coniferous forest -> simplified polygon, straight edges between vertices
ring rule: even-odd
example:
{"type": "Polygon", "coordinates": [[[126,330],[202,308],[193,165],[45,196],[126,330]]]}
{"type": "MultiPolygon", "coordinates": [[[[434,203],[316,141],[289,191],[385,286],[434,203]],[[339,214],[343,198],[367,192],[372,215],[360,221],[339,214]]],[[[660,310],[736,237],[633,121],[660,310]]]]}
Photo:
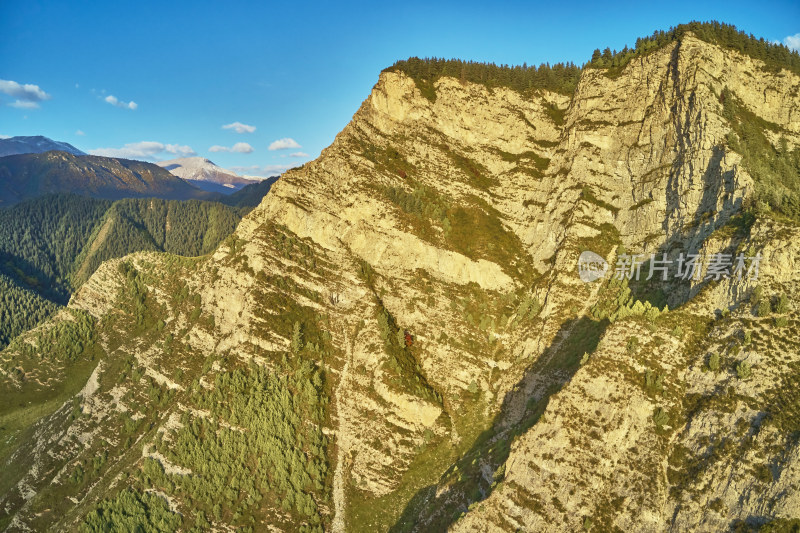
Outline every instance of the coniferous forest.
{"type": "Polygon", "coordinates": [[[435,90],[432,94],[434,81],[442,77],[453,77],[468,82],[481,84],[490,87],[506,87],[522,92],[538,89],[544,89],[571,94],[577,85],[581,69],[572,63],[558,63],[551,65],[544,63],[538,67],[526,64],[513,66],[454,59],[432,58],[422,59],[414,57],[399,61],[385,71],[403,72],[414,79],[420,87],[422,94],[431,100],[435,99],[435,90]]]}
{"type": "Polygon", "coordinates": [[[688,32],[707,42],[734,50],[764,62],[768,67],[776,69],[784,68],[800,74],[800,54],[781,44],[773,43],[736,29],[733,25],[712,21],[682,24],[665,31],[656,31],[650,36],[637,39],[634,49],[627,47],[620,51],[607,48],[603,51],[595,50],[591,59],[582,67],[569,63],[544,63],[539,66],[525,64],[513,66],[454,59],[414,57],[399,61],[385,70],[405,73],[414,79],[423,96],[435,101],[434,83],[441,77],[451,77],[491,87],[505,87],[524,93],[541,89],[568,94],[574,93],[583,68],[609,68],[612,74],[624,67],[630,61],[678,40],[688,32]]]}
{"type": "Polygon", "coordinates": [[[703,41],[733,50],[764,62],[769,67],[775,69],[785,68],[796,73],[800,73],[800,54],[779,43],[774,43],[739,30],[735,26],[715,21],[709,22],[693,22],[682,24],[665,31],[656,31],[650,36],[637,39],[634,49],[626,46],[621,52],[607,48],[603,51],[596,49],[588,66],[599,68],[622,68],[632,59],[658,49],[679,39],[690,32],[703,41]]]}
{"type": "MultiPolygon", "coordinates": [[[[21,333],[37,325],[67,303],[71,294],[105,261],[139,251],[166,252],[184,256],[197,256],[211,253],[223,239],[232,233],[244,214],[257,202],[245,195],[232,199],[231,205],[197,200],[127,199],[115,201],[64,194],[44,196],[0,210],[0,349],[21,333]]],[[[258,194],[265,193],[268,188],[261,187],[258,194]]]]}

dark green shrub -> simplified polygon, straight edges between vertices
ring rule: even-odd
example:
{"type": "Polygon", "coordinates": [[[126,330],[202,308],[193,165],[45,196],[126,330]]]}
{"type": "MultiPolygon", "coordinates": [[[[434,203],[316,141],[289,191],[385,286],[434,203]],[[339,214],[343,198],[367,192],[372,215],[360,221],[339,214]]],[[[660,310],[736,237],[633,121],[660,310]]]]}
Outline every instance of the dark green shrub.
{"type": "Polygon", "coordinates": [[[669,422],[669,414],[662,407],[658,407],[655,411],[652,418],[654,423],[656,427],[661,428],[669,422]]]}
{"type": "Polygon", "coordinates": [[[629,354],[633,354],[637,352],[639,348],[639,340],[637,336],[633,336],[628,339],[626,346],[626,350],[629,354]]]}
{"type": "Polygon", "coordinates": [[[750,365],[747,361],[742,361],[737,364],[735,368],[738,378],[742,380],[745,380],[751,377],[752,373],[752,369],[750,365]]]}
{"type": "Polygon", "coordinates": [[[782,293],[778,298],[775,308],[775,312],[779,314],[784,314],[789,312],[789,300],[786,294],[782,293]]]}

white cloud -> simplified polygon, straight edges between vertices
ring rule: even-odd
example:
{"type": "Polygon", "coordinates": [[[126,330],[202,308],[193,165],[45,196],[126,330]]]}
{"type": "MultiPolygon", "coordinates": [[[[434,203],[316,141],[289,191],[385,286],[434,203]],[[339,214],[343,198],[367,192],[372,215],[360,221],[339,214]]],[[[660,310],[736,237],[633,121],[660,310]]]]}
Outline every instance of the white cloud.
{"type": "Polygon", "coordinates": [[[301,151],[297,151],[299,152],[294,152],[290,154],[290,157],[305,158],[309,157],[309,154],[306,153],[301,151]]]}
{"type": "Polygon", "coordinates": [[[9,104],[12,107],[22,109],[35,109],[40,107],[38,103],[29,101],[20,100],[16,100],[16,101],[9,104]]]}
{"type": "Polygon", "coordinates": [[[240,134],[245,133],[252,133],[256,130],[255,126],[248,125],[237,121],[237,122],[222,126],[222,129],[233,129],[235,132],[240,134]]]}
{"type": "Polygon", "coordinates": [[[278,175],[295,166],[296,165],[268,165],[262,166],[254,165],[252,166],[247,166],[231,167],[229,168],[238,174],[243,175],[257,177],[268,177],[278,175]]]}
{"type": "Polygon", "coordinates": [[[76,130],[75,134],[79,136],[85,136],[85,134],[82,130],[78,129],[79,130],[76,130]]]}
{"type": "Polygon", "coordinates": [[[183,157],[193,156],[197,154],[192,148],[186,145],[166,144],[164,150],[169,153],[183,157]]]}
{"type": "Polygon", "coordinates": [[[92,155],[131,159],[139,159],[151,161],[159,158],[155,157],[164,154],[168,154],[179,157],[187,157],[197,155],[191,147],[185,145],[171,144],[165,144],[153,141],[142,141],[144,142],[130,143],[126,144],[121,148],[99,148],[88,151],[92,155]]]}
{"type": "Polygon", "coordinates": [[[210,152],[222,152],[245,153],[252,153],[254,150],[250,144],[243,142],[239,142],[230,147],[218,145],[211,146],[209,149],[210,152]]]}
{"type": "Polygon", "coordinates": [[[109,95],[104,98],[104,101],[110,104],[120,108],[133,110],[137,109],[138,105],[134,101],[126,102],[120,100],[116,97],[112,95],[109,95]]]}
{"type": "Polygon", "coordinates": [[[785,45],[789,48],[796,51],[800,51],[800,32],[792,36],[788,36],[784,38],[783,43],[785,45]]]}
{"type": "Polygon", "coordinates": [[[52,97],[41,89],[38,85],[30,84],[21,84],[17,82],[9,80],[0,80],[0,92],[1,92],[17,99],[9,104],[13,107],[27,109],[38,108],[41,101],[48,100],[52,97]]]}
{"type": "Polygon", "coordinates": [[[298,149],[302,146],[294,140],[290,138],[282,138],[271,143],[268,149],[271,151],[287,149],[298,149]]]}

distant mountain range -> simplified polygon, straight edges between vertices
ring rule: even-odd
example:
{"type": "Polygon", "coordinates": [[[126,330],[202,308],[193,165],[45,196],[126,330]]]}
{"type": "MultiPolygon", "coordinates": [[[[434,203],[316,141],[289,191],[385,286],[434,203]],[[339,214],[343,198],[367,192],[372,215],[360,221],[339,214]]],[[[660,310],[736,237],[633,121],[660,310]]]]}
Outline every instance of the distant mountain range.
{"type": "Polygon", "coordinates": [[[43,136],[17,136],[6,139],[0,139],[0,157],[22,154],[35,153],[41,153],[56,150],[63,151],[75,155],[88,155],[68,143],[56,141],[43,136]]]}
{"type": "Polygon", "coordinates": [[[217,165],[208,159],[200,157],[180,158],[153,164],[139,161],[90,156],[66,142],[55,141],[43,136],[18,136],[0,140],[0,207],[12,205],[20,201],[45,194],[66,192],[106,199],[117,199],[129,197],[156,197],[168,199],[199,199],[223,201],[224,197],[243,190],[241,197],[260,198],[275,180],[240,175],[217,165]],[[46,154],[53,151],[62,152],[60,156],[46,154]]]}
{"type": "Polygon", "coordinates": [[[187,158],[180,158],[167,161],[158,162],[157,165],[203,190],[225,194],[229,194],[261,180],[243,178],[232,171],[220,167],[208,159],[200,157],[191,157],[187,158]]]}
{"type": "Polygon", "coordinates": [[[84,155],[76,155],[63,151],[53,151],[44,153],[30,153],[0,157],[0,206],[8,206],[27,199],[51,193],[71,193],[105,199],[152,197],[167,199],[217,199],[217,195],[198,188],[157,165],[140,161],[84,155]]]}

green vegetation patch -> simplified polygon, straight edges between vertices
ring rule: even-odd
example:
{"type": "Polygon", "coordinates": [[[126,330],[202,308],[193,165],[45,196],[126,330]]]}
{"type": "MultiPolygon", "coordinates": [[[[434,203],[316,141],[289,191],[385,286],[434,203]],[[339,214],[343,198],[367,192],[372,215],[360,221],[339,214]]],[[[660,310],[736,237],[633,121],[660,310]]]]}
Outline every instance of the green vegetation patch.
{"type": "Polygon", "coordinates": [[[375,164],[375,168],[380,172],[388,172],[404,178],[414,173],[415,167],[394,147],[390,145],[385,146],[381,146],[358,139],[354,141],[359,152],[368,160],[375,164]]]}
{"type": "Polygon", "coordinates": [[[454,167],[458,169],[467,179],[467,184],[481,190],[488,191],[493,187],[499,184],[498,180],[491,176],[487,168],[481,164],[460,153],[446,145],[440,145],[439,147],[450,159],[454,167]]]}
{"type": "Polygon", "coordinates": [[[31,329],[54,314],[61,306],[56,303],[45,298],[35,291],[21,286],[8,276],[0,273],[0,349],[6,346],[13,339],[25,331],[31,329]]]}
{"type": "Polygon", "coordinates": [[[209,416],[192,416],[187,413],[182,418],[182,427],[156,437],[155,447],[169,462],[191,471],[191,475],[180,473],[168,474],[157,460],[144,461],[143,470],[145,486],[157,486],[168,494],[186,494],[196,516],[202,511],[205,516],[241,527],[251,527],[265,519],[258,511],[265,505],[281,508],[290,517],[276,520],[286,526],[305,523],[311,529],[318,529],[322,523],[319,504],[330,504],[327,439],[321,432],[327,417],[327,400],[322,372],[306,359],[297,357],[290,360],[279,374],[253,364],[245,367],[220,359],[222,363],[233,367],[216,374],[213,391],[196,386],[191,394],[191,403],[198,409],[210,412],[209,416]]]}
{"type": "Polygon", "coordinates": [[[572,63],[542,64],[538,67],[525,64],[519,66],[497,65],[493,63],[485,63],[453,59],[425,58],[412,57],[406,60],[401,60],[384,70],[390,72],[402,72],[413,79],[423,96],[433,102],[437,99],[434,83],[443,77],[452,77],[464,81],[483,85],[489,88],[502,87],[509,88],[524,94],[530,94],[535,91],[543,89],[564,94],[573,94],[582,70],[572,63]]]}
{"type": "Polygon", "coordinates": [[[612,205],[596,197],[596,196],[589,186],[584,186],[581,191],[580,198],[585,201],[589,203],[610,211],[612,214],[617,215],[619,211],[619,208],[612,205]]]}
{"type": "Polygon", "coordinates": [[[533,151],[526,151],[519,154],[514,154],[497,149],[499,150],[495,150],[504,161],[508,162],[517,163],[515,170],[523,172],[530,175],[535,178],[541,178],[545,170],[549,167],[550,159],[542,156],[533,151]]]}
{"type": "Polygon", "coordinates": [[[659,308],[658,304],[663,300],[663,296],[649,299],[642,295],[637,296],[631,289],[627,279],[620,280],[613,275],[599,291],[597,302],[591,307],[590,312],[593,317],[598,320],[609,319],[610,323],[630,317],[642,317],[649,322],[654,321],[669,310],[665,303],[663,308],[659,308]],[[655,306],[651,301],[658,302],[655,306]]]}
{"type": "Polygon", "coordinates": [[[764,120],[750,111],[726,88],[720,96],[723,106],[723,115],[729,122],[733,131],[728,137],[727,142],[731,149],[742,155],[743,165],[753,177],[755,182],[755,210],[757,214],[770,215],[786,218],[795,223],[800,222],[800,148],[789,150],[786,139],[782,137],[777,148],[772,145],[765,135],[765,130],[780,131],[779,127],[764,120]]]}
{"type": "Polygon", "coordinates": [[[607,74],[611,77],[617,77],[629,62],[635,58],[642,57],[680,40],[690,32],[703,41],[731,50],[735,51],[764,62],[769,69],[775,71],[785,68],[800,75],[800,54],[781,44],[773,43],[762,38],[758,39],[750,34],[737,30],[735,26],[714,21],[706,22],[694,22],[682,24],[665,31],[656,31],[650,36],[637,39],[635,48],[631,49],[626,46],[623,50],[618,51],[607,48],[603,51],[595,50],[587,67],[607,69],[607,74]]]}
{"type": "Polygon", "coordinates": [[[388,384],[393,388],[403,393],[408,393],[434,403],[442,404],[442,395],[434,390],[427,380],[417,359],[413,345],[413,336],[398,326],[393,316],[383,306],[379,301],[377,315],[378,329],[385,351],[389,356],[382,366],[388,377],[388,384]]]}
{"type": "Polygon", "coordinates": [[[181,517],[177,514],[172,512],[164,498],[151,493],[144,493],[130,489],[122,491],[113,498],[105,500],[93,511],[85,517],[79,529],[83,533],[103,533],[112,531],[122,533],[157,533],[178,530],[181,523],[181,517]]]}
{"type": "Polygon", "coordinates": [[[512,275],[530,280],[532,270],[525,258],[527,254],[522,243],[516,235],[502,224],[502,215],[487,202],[476,196],[468,196],[457,202],[429,187],[410,181],[411,190],[398,186],[383,186],[379,189],[392,204],[396,205],[404,215],[403,219],[413,230],[416,235],[436,245],[453,250],[474,260],[483,259],[496,263],[512,275]]]}
{"type": "MultiPolygon", "coordinates": [[[[93,318],[86,312],[68,308],[63,317],[43,329],[17,338],[3,351],[1,364],[5,374],[0,380],[0,396],[3,400],[0,404],[0,461],[5,461],[16,451],[33,442],[34,424],[63,406],[66,401],[82,389],[95,366],[102,351],[96,340],[93,318]]],[[[5,494],[27,470],[23,461],[17,461],[11,464],[4,463],[4,474],[0,479],[0,494],[5,494]]]]}

